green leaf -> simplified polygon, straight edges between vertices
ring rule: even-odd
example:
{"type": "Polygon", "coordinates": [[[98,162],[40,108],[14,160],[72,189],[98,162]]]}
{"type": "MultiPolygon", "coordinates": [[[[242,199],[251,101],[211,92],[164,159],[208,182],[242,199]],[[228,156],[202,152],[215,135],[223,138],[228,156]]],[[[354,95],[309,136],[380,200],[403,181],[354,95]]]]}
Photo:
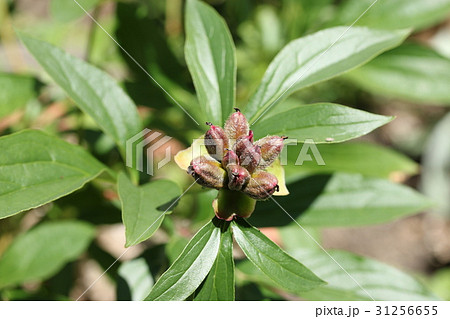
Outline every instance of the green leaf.
{"type": "Polygon", "coordinates": [[[10,74],[4,73],[0,73],[0,87],[2,88],[0,92],[0,118],[4,116],[9,114],[18,108],[22,107],[32,98],[36,96],[36,89],[38,85],[38,81],[34,77],[26,75],[10,74]]]}
{"type": "Polygon", "coordinates": [[[418,281],[409,275],[400,271],[395,268],[371,259],[348,252],[342,251],[329,251],[331,256],[356,280],[354,281],[328,256],[324,252],[317,249],[299,249],[291,253],[297,259],[304,260],[306,265],[312,269],[329,283],[326,287],[320,287],[316,290],[302,294],[302,297],[311,300],[371,300],[370,295],[376,300],[436,300],[436,297],[418,281]],[[364,288],[366,292],[359,287],[358,284],[364,288]]]}
{"type": "Polygon", "coordinates": [[[168,242],[165,246],[165,255],[166,255],[168,259],[170,264],[172,264],[180,255],[188,243],[190,241],[185,237],[181,236],[174,233],[170,238],[168,242]]]}
{"type": "Polygon", "coordinates": [[[0,218],[4,218],[32,208],[43,205],[68,194],[80,188],[86,183],[100,174],[106,168],[83,149],[40,131],[34,130],[26,130],[0,138],[0,196],[0,218]]]}
{"type": "Polygon", "coordinates": [[[215,261],[208,275],[202,284],[198,289],[194,298],[194,300],[203,301],[233,301],[235,298],[235,281],[233,253],[233,239],[231,229],[228,222],[226,225],[227,229],[222,232],[219,251],[215,261]]]}
{"type": "Polygon", "coordinates": [[[19,235],[7,249],[0,259],[0,287],[47,279],[56,273],[68,262],[75,260],[81,253],[85,251],[95,234],[94,228],[89,224],[77,221],[60,221],[56,222],[49,222],[41,224],[26,233],[19,235]]]}
{"type": "Polygon", "coordinates": [[[78,4],[73,0],[52,0],[50,3],[50,12],[53,18],[60,22],[67,22],[81,17],[85,15],[83,9],[87,11],[91,10],[100,0],[77,0],[78,4]]]}
{"type": "Polygon", "coordinates": [[[313,227],[302,226],[305,231],[303,231],[296,223],[291,223],[290,225],[283,227],[277,228],[281,239],[282,247],[288,252],[293,250],[299,247],[306,248],[317,248],[317,243],[315,242],[322,243],[322,229],[313,227]]]}
{"type": "Polygon", "coordinates": [[[221,232],[220,228],[216,226],[217,220],[215,219],[203,227],[190,241],[181,254],[165,273],[158,280],[145,300],[163,301],[164,300],[184,300],[192,294],[202,282],[208,274],[215,260],[219,250],[221,236],[221,232]]]}
{"type": "Polygon", "coordinates": [[[48,43],[19,34],[22,41],[33,56],[58,85],[65,90],[68,95],[72,98],[81,110],[91,116],[103,131],[111,137],[112,137],[119,147],[124,147],[127,140],[141,130],[141,125],[135,104],[109,75],[93,66],[79,59],[72,56],[58,48],[48,43]]]}
{"type": "Polygon", "coordinates": [[[288,291],[296,293],[313,289],[325,283],[306,267],[287,254],[273,242],[265,236],[257,229],[252,226],[242,219],[232,222],[234,237],[237,242],[249,260],[259,269],[275,283],[288,291]]]}
{"type": "Polygon", "coordinates": [[[327,227],[356,226],[382,223],[419,212],[431,206],[431,201],[419,193],[408,187],[393,183],[387,180],[367,177],[357,174],[336,173],[332,175],[316,175],[303,178],[294,183],[289,185],[290,196],[274,198],[278,204],[271,200],[259,203],[250,220],[255,225],[261,227],[286,225],[292,222],[288,214],[303,225],[327,227]]]}
{"type": "Polygon", "coordinates": [[[426,143],[422,158],[423,164],[421,183],[421,188],[425,194],[434,200],[437,204],[433,211],[437,212],[445,216],[450,217],[450,165],[450,142],[449,138],[450,134],[450,113],[447,113],[438,123],[433,129],[426,143]]]}
{"type": "Polygon", "coordinates": [[[168,180],[156,180],[139,187],[135,186],[127,177],[124,173],[120,173],[118,177],[118,190],[120,199],[122,203],[122,217],[126,233],[126,247],[133,246],[149,238],[158,229],[162,222],[167,211],[174,208],[177,199],[181,193],[181,189],[175,183],[168,180]]]}
{"type": "Polygon", "coordinates": [[[365,65],[347,74],[346,78],[350,79],[354,84],[372,93],[408,100],[417,103],[417,102],[450,105],[450,95],[449,91],[450,83],[450,60],[440,55],[431,49],[426,47],[415,44],[408,44],[387,52],[365,65]]]}
{"type": "MultiPolygon", "coordinates": [[[[422,29],[434,25],[447,18],[450,11],[450,0],[444,0],[379,0],[355,23],[358,25],[382,29],[394,29],[409,28],[422,29]]],[[[345,24],[350,25],[370,6],[374,3],[374,0],[349,0],[343,4],[336,20],[338,24],[345,24]]]]}
{"type": "Polygon", "coordinates": [[[450,299],[450,290],[447,288],[450,287],[450,267],[444,267],[446,268],[441,268],[434,272],[431,278],[429,279],[428,284],[431,290],[441,297],[444,300],[449,301],[450,299]]]}
{"type": "Polygon", "coordinates": [[[300,174],[311,173],[332,173],[336,172],[357,173],[367,176],[386,178],[395,173],[414,174],[418,172],[418,167],[417,163],[400,153],[388,148],[373,144],[372,143],[353,143],[331,144],[330,145],[322,144],[316,146],[325,165],[320,165],[314,153],[308,148],[306,154],[311,156],[310,161],[302,152],[302,147],[308,147],[308,144],[301,144],[289,146],[285,146],[287,154],[288,165],[284,166],[285,172],[289,180],[300,174]]]}
{"type": "MultiPolygon", "coordinates": [[[[311,291],[298,293],[298,295],[307,300],[332,301],[338,300],[343,301],[372,300],[370,296],[377,300],[437,300],[435,296],[418,281],[409,275],[392,267],[371,259],[342,251],[331,251],[327,252],[345,269],[345,271],[324,252],[315,248],[296,248],[298,249],[289,251],[297,260],[301,260],[308,267],[329,283],[328,285],[319,287],[311,291]],[[347,271],[356,281],[356,282],[346,273],[347,271]]],[[[246,262],[237,265],[238,271],[242,272],[247,280],[251,280],[270,287],[279,288],[263,273],[246,262]]],[[[302,231],[299,227],[297,231],[302,231]]]]}
{"type": "Polygon", "coordinates": [[[385,124],[391,121],[393,117],[382,116],[351,108],[331,103],[321,103],[319,104],[303,105],[272,116],[268,116],[261,120],[255,123],[252,127],[255,133],[255,138],[259,138],[268,135],[284,135],[298,140],[298,142],[303,142],[308,139],[312,139],[316,143],[335,143],[344,141],[364,135],[385,124]]]}
{"type": "MultiPolygon", "coordinates": [[[[139,258],[133,260],[127,261],[121,264],[118,270],[118,274],[122,281],[118,281],[118,286],[122,291],[126,290],[130,293],[129,300],[136,301],[140,301],[144,299],[148,294],[154,284],[153,277],[150,270],[149,266],[144,258],[139,258]],[[126,288],[121,285],[126,285],[126,288]]],[[[118,296],[120,293],[118,290],[118,296]]]]}
{"type": "Polygon", "coordinates": [[[234,44],[230,33],[224,20],[219,16],[217,12],[205,3],[195,0],[188,0],[186,7],[186,36],[185,51],[186,61],[194,82],[201,107],[209,121],[221,126],[232,111],[235,101],[236,67],[236,57],[234,44]]]}
{"type": "Polygon", "coordinates": [[[407,36],[409,32],[404,30],[391,31],[373,30],[362,27],[354,27],[349,29],[345,27],[337,27],[321,31],[305,37],[297,39],[289,43],[274,59],[269,66],[256,92],[251,98],[244,111],[252,124],[258,120],[264,113],[295,91],[334,77],[361,65],[383,52],[400,44],[407,36]]]}

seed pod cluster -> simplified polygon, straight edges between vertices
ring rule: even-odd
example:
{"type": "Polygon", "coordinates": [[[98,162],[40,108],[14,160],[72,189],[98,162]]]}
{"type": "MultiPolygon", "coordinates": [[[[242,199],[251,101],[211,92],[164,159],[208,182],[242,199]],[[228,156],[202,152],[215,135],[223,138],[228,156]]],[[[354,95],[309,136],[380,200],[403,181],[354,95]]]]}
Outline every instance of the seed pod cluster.
{"type": "Polygon", "coordinates": [[[255,200],[267,200],[274,192],[278,191],[278,180],[274,175],[265,171],[275,160],[282,150],[284,137],[268,136],[257,141],[253,142],[253,134],[245,117],[238,108],[226,121],[224,129],[207,121],[210,128],[205,134],[205,146],[210,156],[201,156],[192,160],[187,172],[194,177],[201,186],[219,189],[219,195],[213,203],[214,210],[218,218],[228,219],[235,215],[243,217],[249,217],[254,210],[255,200]]]}

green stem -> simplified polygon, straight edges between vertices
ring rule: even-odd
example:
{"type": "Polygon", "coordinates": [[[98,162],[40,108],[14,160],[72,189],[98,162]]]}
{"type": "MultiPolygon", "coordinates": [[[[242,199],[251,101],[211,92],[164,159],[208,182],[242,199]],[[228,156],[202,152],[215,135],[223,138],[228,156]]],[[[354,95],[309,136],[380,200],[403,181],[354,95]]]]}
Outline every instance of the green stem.
{"type": "Polygon", "coordinates": [[[95,21],[97,21],[100,12],[101,4],[99,4],[93,9],[92,16],[93,20],[91,20],[91,23],[88,36],[88,40],[86,48],[85,59],[89,63],[92,57],[92,54],[95,41],[95,37],[97,28],[95,21]]]}

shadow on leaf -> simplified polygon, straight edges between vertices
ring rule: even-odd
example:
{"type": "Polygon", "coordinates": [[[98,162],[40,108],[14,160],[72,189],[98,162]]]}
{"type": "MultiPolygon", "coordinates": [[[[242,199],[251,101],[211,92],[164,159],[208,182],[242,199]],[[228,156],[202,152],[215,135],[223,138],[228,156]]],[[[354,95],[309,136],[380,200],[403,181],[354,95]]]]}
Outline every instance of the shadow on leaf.
{"type": "Polygon", "coordinates": [[[249,219],[249,222],[256,227],[278,227],[287,225],[293,222],[291,218],[282,209],[286,210],[292,218],[297,219],[303,212],[307,210],[316,199],[322,192],[331,178],[331,175],[315,175],[306,177],[287,186],[291,195],[280,197],[275,197],[266,201],[257,203],[255,211],[249,219]],[[278,206],[274,201],[274,200],[279,203],[279,204],[283,209],[278,206]]]}

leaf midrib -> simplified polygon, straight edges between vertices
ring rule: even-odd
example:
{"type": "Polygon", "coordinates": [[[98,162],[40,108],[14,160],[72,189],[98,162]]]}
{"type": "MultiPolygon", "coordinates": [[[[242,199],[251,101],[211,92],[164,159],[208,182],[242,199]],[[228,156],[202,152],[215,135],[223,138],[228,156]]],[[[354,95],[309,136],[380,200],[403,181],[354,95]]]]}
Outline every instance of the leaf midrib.
{"type": "MultiPolygon", "coordinates": [[[[184,250],[183,251],[180,255],[174,262],[172,266],[176,264],[181,258],[185,259],[197,246],[201,244],[204,237],[209,235],[209,239],[205,242],[205,246],[207,245],[211,238],[214,233],[212,228],[212,230],[208,232],[207,232],[201,236],[187,253],[183,256],[184,250]]],[[[176,277],[181,273],[179,272],[165,278],[164,281],[159,284],[161,286],[165,284],[168,280],[174,277],[176,277]]],[[[155,301],[159,299],[170,291],[170,289],[177,283],[175,282],[176,283],[172,285],[165,291],[156,298],[154,299],[155,301]]],[[[192,267],[192,263],[183,274],[177,281],[177,282],[188,272],[189,272],[192,267]]],[[[169,267],[168,271],[173,267],[169,267]]],[[[198,255],[201,255],[201,251],[200,254],[198,255]]]]}
{"type": "MultiPolygon", "coordinates": [[[[239,229],[239,230],[247,240],[246,241],[247,244],[255,248],[261,255],[265,256],[269,259],[273,261],[275,264],[279,264],[276,260],[265,254],[258,249],[256,247],[252,242],[251,240],[248,240],[248,236],[245,235],[244,232],[239,229]]],[[[298,277],[302,278],[306,281],[313,283],[320,283],[320,281],[314,281],[305,277],[298,275],[294,272],[287,268],[283,267],[282,268],[284,269],[298,277]]],[[[273,280],[270,275],[269,275],[261,268],[252,261],[252,263],[267,275],[272,280],[273,280]]],[[[294,261],[298,263],[299,262],[292,257],[291,257],[294,261]]],[[[285,254],[288,256],[290,255],[285,254]]]]}

